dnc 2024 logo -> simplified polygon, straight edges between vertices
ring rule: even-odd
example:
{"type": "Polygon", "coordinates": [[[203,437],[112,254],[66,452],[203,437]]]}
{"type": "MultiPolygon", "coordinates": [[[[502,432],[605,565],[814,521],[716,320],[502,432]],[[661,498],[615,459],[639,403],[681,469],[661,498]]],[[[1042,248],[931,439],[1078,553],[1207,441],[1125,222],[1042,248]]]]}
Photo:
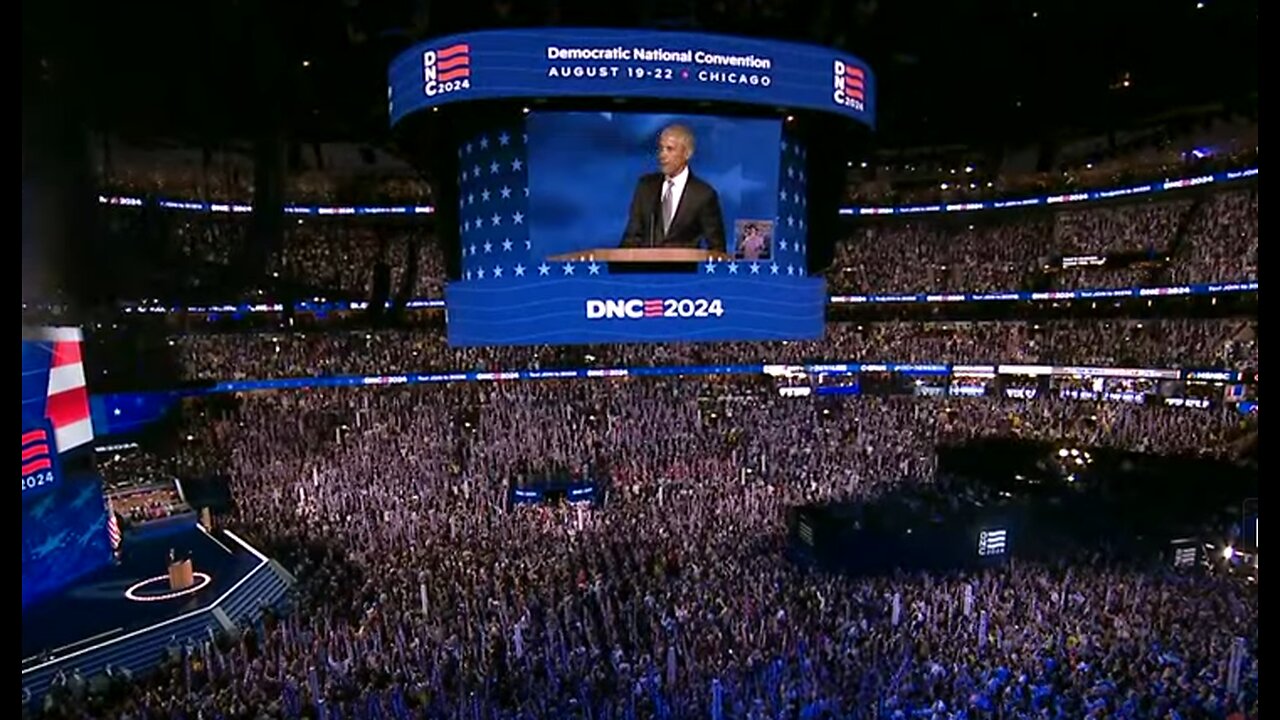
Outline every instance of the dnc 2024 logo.
{"type": "Polygon", "coordinates": [[[28,492],[46,488],[56,483],[59,475],[59,461],[53,429],[50,421],[44,420],[24,428],[22,432],[22,452],[21,475],[22,494],[26,496],[28,492]]]}
{"type": "Polygon", "coordinates": [[[860,111],[865,111],[865,71],[861,68],[849,65],[840,60],[834,60],[834,85],[833,100],[838,105],[860,111]]]}
{"type": "Polygon", "coordinates": [[[458,43],[439,50],[426,50],[423,54],[423,72],[424,92],[427,97],[433,97],[470,88],[470,49],[468,43],[458,43]]]}
{"type": "Polygon", "coordinates": [[[651,299],[633,298],[621,299],[587,299],[585,307],[587,320],[613,319],[688,318],[722,317],[724,313],[722,300],[717,298],[655,298],[651,299]]]}

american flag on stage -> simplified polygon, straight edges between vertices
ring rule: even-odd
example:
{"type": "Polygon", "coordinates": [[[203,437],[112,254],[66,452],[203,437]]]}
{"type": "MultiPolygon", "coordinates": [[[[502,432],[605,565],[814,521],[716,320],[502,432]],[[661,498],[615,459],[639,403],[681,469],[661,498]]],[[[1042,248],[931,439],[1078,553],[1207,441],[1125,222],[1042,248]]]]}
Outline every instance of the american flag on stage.
{"type": "MultiPolygon", "coordinates": [[[[529,192],[527,162],[527,136],[520,127],[488,131],[476,136],[459,148],[459,227],[461,242],[462,275],[464,280],[497,280],[526,279],[538,274],[541,260],[536,262],[528,228],[529,192]]],[[[543,275],[549,275],[549,267],[544,267],[543,275]]]]}
{"type": "Polygon", "coordinates": [[[112,551],[118,551],[122,542],[122,537],[117,516],[115,512],[112,500],[108,497],[107,506],[108,519],[107,524],[108,535],[110,540],[112,551]]]}

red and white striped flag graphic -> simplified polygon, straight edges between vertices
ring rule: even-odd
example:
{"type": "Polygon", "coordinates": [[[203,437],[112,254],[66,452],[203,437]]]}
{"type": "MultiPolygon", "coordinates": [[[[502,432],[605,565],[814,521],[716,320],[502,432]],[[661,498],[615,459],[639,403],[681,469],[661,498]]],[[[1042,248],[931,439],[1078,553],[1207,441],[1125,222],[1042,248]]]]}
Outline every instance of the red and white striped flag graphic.
{"type": "Polygon", "coordinates": [[[112,501],[109,497],[107,506],[108,514],[107,529],[113,553],[119,549],[122,542],[122,537],[116,513],[112,501]]]}
{"type": "Polygon", "coordinates": [[[52,359],[48,385],[46,413],[54,428],[57,450],[61,453],[93,441],[93,435],[84,368],[81,356],[82,335],[79,328],[47,328],[43,331],[46,341],[52,341],[52,359]]]}

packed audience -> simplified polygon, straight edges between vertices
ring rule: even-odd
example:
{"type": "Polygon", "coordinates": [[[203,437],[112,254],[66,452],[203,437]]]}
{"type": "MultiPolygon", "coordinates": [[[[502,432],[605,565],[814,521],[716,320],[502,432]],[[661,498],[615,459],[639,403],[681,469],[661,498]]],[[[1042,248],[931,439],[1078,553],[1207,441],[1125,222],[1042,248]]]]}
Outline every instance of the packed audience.
{"type": "MultiPolygon", "coordinates": [[[[826,278],[832,294],[956,293],[1147,286],[1176,283],[1212,283],[1257,280],[1257,191],[1251,188],[1225,190],[1202,197],[1066,208],[1054,212],[1007,210],[960,217],[867,220],[848,240],[838,243],[826,278]],[[1101,266],[1062,268],[1061,257],[1107,256],[1101,266]]],[[[268,274],[314,291],[368,296],[377,262],[385,262],[391,272],[391,289],[400,290],[404,273],[412,271],[411,296],[440,298],[447,273],[441,245],[411,225],[346,218],[324,218],[288,223],[281,250],[268,260],[268,274]],[[409,246],[418,243],[417,265],[409,263],[409,246]]],[[[162,232],[167,251],[138,259],[145,263],[162,259],[188,287],[212,287],[218,283],[217,269],[227,266],[248,240],[247,218],[174,212],[162,232]]],[[[136,227],[136,209],[112,207],[107,220],[123,241],[149,231],[136,227]]]]}
{"type": "Polygon", "coordinates": [[[1206,200],[1201,210],[1193,216],[1188,227],[1185,257],[1181,257],[1170,268],[1171,277],[1178,283],[1202,282],[1204,277],[1212,281],[1227,282],[1258,279],[1258,252],[1259,246],[1258,215],[1259,211],[1257,189],[1253,189],[1215,194],[1206,200]]]}
{"type": "Polygon", "coordinates": [[[104,491],[110,500],[111,508],[121,519],[121,527],[127,530],[131,526],[190,512],[191,508],[178,490],[177,478],[172,472],[171,461],[161,455],[135,447],[129,447],[102,454],[96,460],[95,466],[103,480],[104,491]]]}
{"type": "Polygon", "coordinates": [[[563,369],[640,366],[826,362],[872,362],[983,364],[1018,363],[1075,366],[1256,369],[1258,360],[1256,325],[1246,320],[1161,319],[1152,321],[928,322],[827,323],[825,337],[819,341],[464,348],[449,347],[443,333],[420,330],[237,334],[184,334],[170,339],[186,377],[203,381],[334,375],[361,375],[474,370],[563,369]]]}
{"type": "Polygon", "coordinates": [[[93,717],[590,718],[727,718],[1224,717],[1238,709],[1257,717],[1257,589],[1233,579],[1081,559],[1062,564],[1022,561],[976,573],[857,578],[806,571],[784,557],[786,507],[808,502],[869,499],[899,488],[939,484],[934,447],[994,435],[1159,452],[1224,453],[1242,421],[1229,411],[1179,412],[1120,404],[886,398],[786,399],[759,381],[626,380],[409,387],[245,396],[237,410],[190,411],[194,440],[175,461],[178,472],[225,473],[231,480],[239,509],[227,521],[297,573],[294,610],[245,630],[237,641],[197,643],[159,673],[81,703],[93,717]],[[594,478],[609,488],[600,505],[507,507],[509,488],[556,471],[594,478]],[[1238,689],[1228,693],[1228,647],[1238,635],[1247,645],[1238,689]]]}
{"type": "MultiPolygon", "coordinates": [[[[101,192],[106,195],[119,195],[225,203],[249,203],[254,196],[254,177],[248,162],[232,163],[216,169],[171,164],[162,169],[144,169],[137,166],[119,166],[102,175],[101,192]]],[[[431,190],[421,178],[403,173],[371,179],[361,174],[342,176],[315,170],[307,170],[289,174],[285,180],[284,195],[288,204],[409,204],[430,203],[431,190]]]]}
{"type": "Polygon", "coordinates": [[[1189,199],[1063,210],[1051,215],[1003,216],[997,213],[978,216],[968,224],[954,219],[893,221],[867,226],[838,247],[828,278],[829,289],[836,294],[983,292],[1031,289],[1070,289],[1145,286],[1171,281],[1183,283],[1227,282],[1257,279],[1257,205],[1255,189],[1224,191],[1199,202],[1189,199]],[[1107,256],[1104,266],[1061,269],[1061,257],[1107,256]]]}
{"type": "Polygon", "coordinates": [[[445,273],[443,255],[439,246],[411,228],[384,227],[380,228],[348,223],[337,227],[323,223],[297,223],[286,232],[281,253],[272,258],[269,266],[272,274],[306,285],[367,298],[372,291],[375,265],[385,262],[389,271],[389,290],[394,294],[404,289],[405,275],[411,269],[409,263],[410,243],[418,243],[418,252],[413,277],[407,288],[410,297],[442,297],[445,273]]]}

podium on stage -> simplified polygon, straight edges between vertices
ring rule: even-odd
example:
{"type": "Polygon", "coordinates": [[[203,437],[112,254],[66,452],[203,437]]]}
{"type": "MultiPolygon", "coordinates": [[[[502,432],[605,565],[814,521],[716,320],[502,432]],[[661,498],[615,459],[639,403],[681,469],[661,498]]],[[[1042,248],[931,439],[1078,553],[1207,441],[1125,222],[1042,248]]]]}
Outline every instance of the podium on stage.
{"type": "Polygon", "coordinates": [[[168,569],[169,585],[171,591],[178,591],[185,590],[193,586],[195,581],[191,559],[179,560],[170,562],[168,569]]]}
{"type": "Polygon", "coordinates": [[[631,272],[654,272],[695,271],[698,264],[710,261],[725,261],[733,259],[727,253],[696,248],[670,247],[645,247],[625,248],[613,247],[577,251],[549,256],[548,260],[555,262],[607,262],[610,273],[631,272]]]}

